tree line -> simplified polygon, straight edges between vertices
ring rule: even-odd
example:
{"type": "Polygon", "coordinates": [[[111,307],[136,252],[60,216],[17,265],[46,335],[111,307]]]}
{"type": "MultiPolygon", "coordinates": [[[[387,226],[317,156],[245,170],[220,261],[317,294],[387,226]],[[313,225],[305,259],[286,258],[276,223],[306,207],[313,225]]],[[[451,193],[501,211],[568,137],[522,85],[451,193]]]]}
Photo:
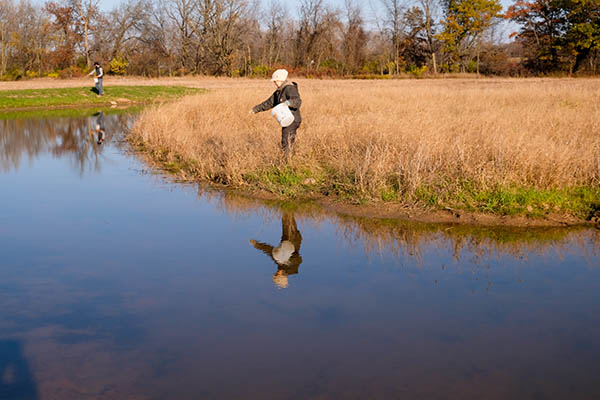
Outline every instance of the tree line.
{"type": "Polygon", "coordinates": [[[594,74],[598,72],[600,40],[600,0],[517,0],[504,13],[499,0],[371,0],[370,6],[356,0],[346,0],[342,6],[335,6],[324,0],[298,0],[294,8],[279,0],[125,0],[109,11],[99,9],[99,0],[51,0],[40,4],[27,0],[1,0],[0,5],[0,79],[11,79],[42,76],[76,77],[89,70],[94,61],[101,62],[108,73],[124,75],[167,76],[194,74],[237,76],[267,76],[273,69],[284,66],[297,74],[308,76],[377,76],[409,74],[419,76],[425,73],[469,72],[494,75],[594,74]],[[510,21],[514,33],[509,41],[502,33],[503,21],[510,21]],[[368,9],[377,10],[374,18],[367,19],[368,9]]]}

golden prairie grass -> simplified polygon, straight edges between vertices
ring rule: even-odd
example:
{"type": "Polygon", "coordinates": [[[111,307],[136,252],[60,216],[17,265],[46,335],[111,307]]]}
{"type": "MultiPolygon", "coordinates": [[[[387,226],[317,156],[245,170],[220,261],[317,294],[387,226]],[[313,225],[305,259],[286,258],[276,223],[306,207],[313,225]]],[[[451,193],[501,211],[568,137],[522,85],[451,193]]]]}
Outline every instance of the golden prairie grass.
{"type": "Polygon", "coordinates": [[[255,185],[268,190],[281,191],[276,184],[302,187],[303,178],[313,177],[317,183],[310,190],[331,190],[375,198],[406,201],[430,192],[435,203],[452,196],[460,203],[465,188],[474,193],[513,187],[538,190],[559,190],[581,187],[597,190],[600,186],[600,79],[483,79],[477,80],[323,81],[299,80],[303,120],[297,136],[294,156],[289,164],[281,163],[280,129],[268,112],[249,116],[249,108],[270,96],[274,88],[270,82],[264,81],[264,88],[246,88],[243,82],[169,104],[150,108],[143,112],[133,131],[133,136],[149,151],[164,162],[173,162],[197,179],[221,182],[233,186],[255,185]]]}

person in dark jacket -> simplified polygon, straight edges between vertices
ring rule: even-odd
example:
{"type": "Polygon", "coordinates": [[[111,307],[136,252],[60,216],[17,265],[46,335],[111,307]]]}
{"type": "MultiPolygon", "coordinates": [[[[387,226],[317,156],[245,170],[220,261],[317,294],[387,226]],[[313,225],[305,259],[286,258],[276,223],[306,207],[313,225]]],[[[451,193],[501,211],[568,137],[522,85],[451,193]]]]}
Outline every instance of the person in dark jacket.
{"type": "Polygon", "coordinates": [[[269,244],[252,240],[250,242],[255,248],[261,251],[271,258],[277,266],[277,270],[273,276],[273,282],[277,287],[282,289],[288,287],[288,276],[294,274],[298,273],[300,264],[302,263],[302,258],[299,253],[302,240],[302,237],[298,229],[293,213],[288,212],[284,212],[282,216],[282,234],[280,244],[276,247],[269,245],[269,244]]]}
{"type": "Polygon", "coordinates": [[[250,113],[253,114],[271,109],[283,102],[288,106],[294,117],[294,121],[291,125],[282,128],[282,136],[281,145],[287,159],[290,155],[295,140],[296,132],[300,125],[302,120],[300,112],[300,108],[302,103],[299,93],[297,83],[287,81],[288,73],[285,69],[279,69],[273,73],[271,81],[275,84],[277,88],[273,94],[265,101],[253,107],[250,113]]]}

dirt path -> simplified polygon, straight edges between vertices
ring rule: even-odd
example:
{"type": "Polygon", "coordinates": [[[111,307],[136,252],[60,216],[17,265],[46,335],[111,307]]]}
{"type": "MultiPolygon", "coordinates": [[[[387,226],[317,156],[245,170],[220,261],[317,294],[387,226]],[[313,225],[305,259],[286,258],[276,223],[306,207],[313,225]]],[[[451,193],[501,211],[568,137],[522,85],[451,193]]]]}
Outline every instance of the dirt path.
{"type": "MultiPolygon", "coordinates": [[[[250,87],[264,87],[266,80],[256,79],[241,79],[201,77],[145,78],[135,77],[111,77],[104,78],[104,87],[117,86],[183,86],[195,88],[206,88],[210,89],[221,88],[250,87]]],[[[0,82],[0,91],[5,90],[38,89],[83,87],[93,87],[93,82],[91,78],[56,79],[47,78],[4,82],[0,82]]]]}

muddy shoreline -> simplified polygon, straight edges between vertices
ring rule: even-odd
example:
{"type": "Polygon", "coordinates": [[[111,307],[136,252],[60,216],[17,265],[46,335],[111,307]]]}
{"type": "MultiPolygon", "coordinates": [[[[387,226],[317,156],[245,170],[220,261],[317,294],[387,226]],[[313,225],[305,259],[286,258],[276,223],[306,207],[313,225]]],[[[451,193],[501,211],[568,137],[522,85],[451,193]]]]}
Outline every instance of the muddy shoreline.
{"type": "Polygon", "coordinates": [[[208,190],[222,191],[262,202],[277,202],[286,203],[293,202],[314,204],[326,211],[358,218],[391,219],[428,224],[453,224],[469,226],[492,227],[525,228],[588,227],[595,227],[600,229],[600,217],[595,217],[589,220],[562,213],[550,213],[542,217],[531,217],[520,215],[499,215],[473,212],[457,209],[430,209],[408,204],[388,202],[377,202],[366,204],[353,204],[335,196],[314,192],[307,196],[292,198],[286,198],[258,188],[246,188],[236,187],[190,178],[184,172],[175,174],[168,171],[163,163],[155,159],[137,144],[128,139],[131,152],[139,157],[152,169],[173,183],[200,185],[208,190]]]}

